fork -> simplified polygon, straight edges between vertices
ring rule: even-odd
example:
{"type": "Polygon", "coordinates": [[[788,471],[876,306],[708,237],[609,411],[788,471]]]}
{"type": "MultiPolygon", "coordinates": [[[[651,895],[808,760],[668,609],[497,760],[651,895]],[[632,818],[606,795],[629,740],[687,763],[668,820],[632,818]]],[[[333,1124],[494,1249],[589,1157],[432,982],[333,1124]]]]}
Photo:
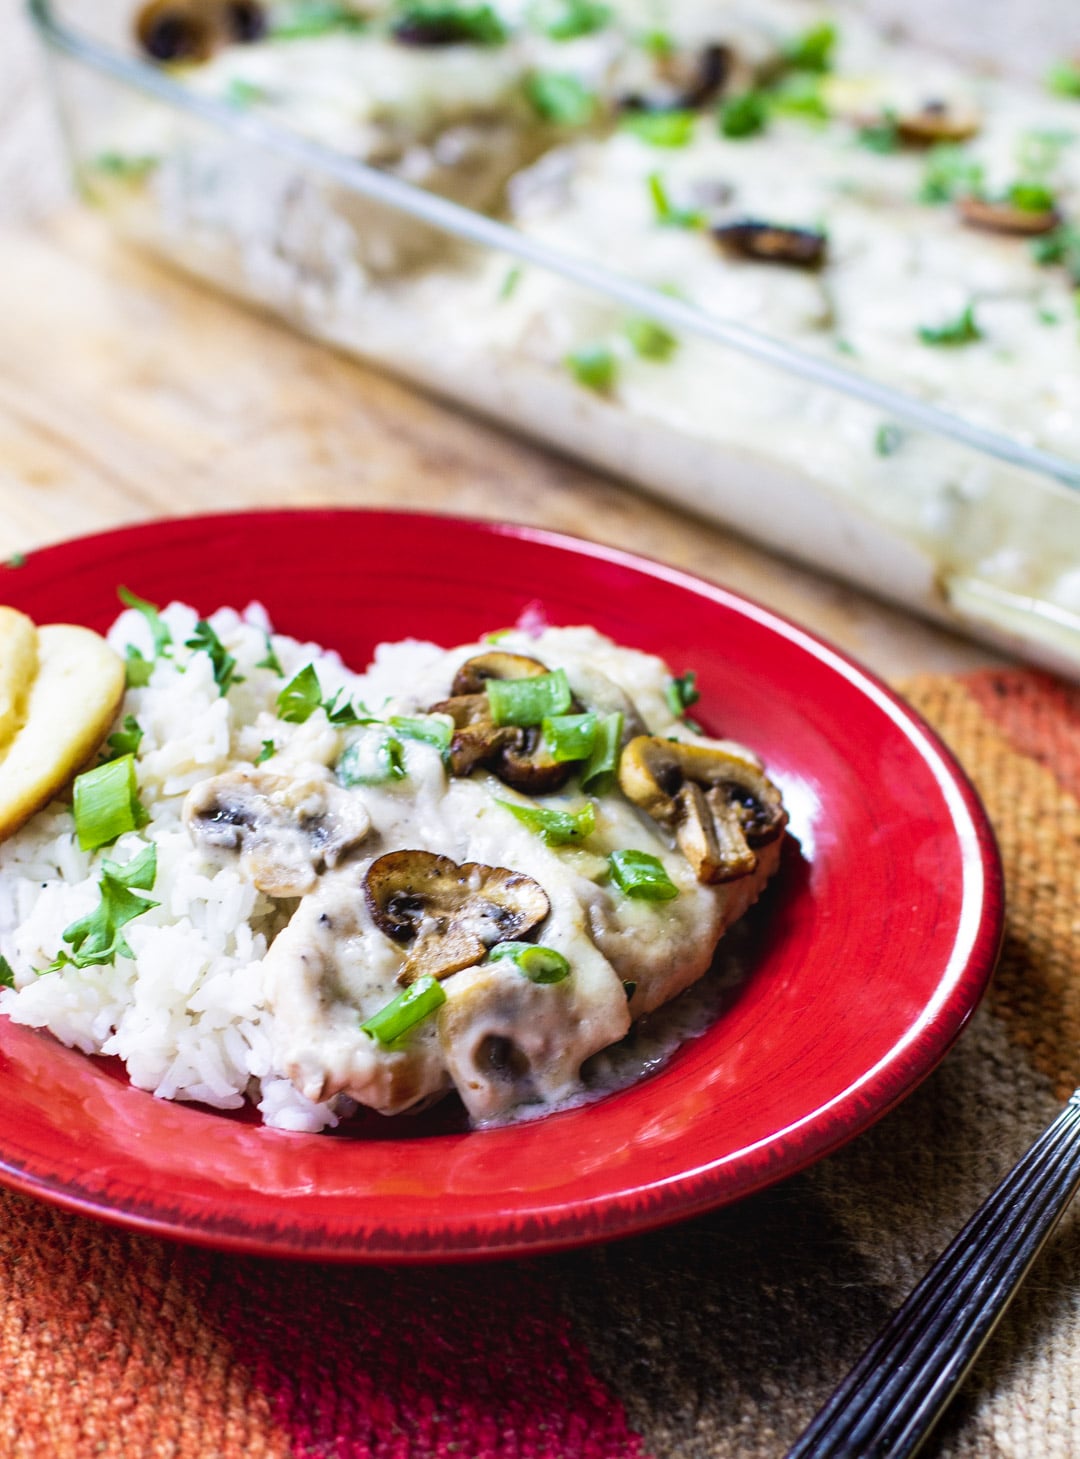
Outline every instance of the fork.
{"type": "Polygon", "coordinates": [[[785,1459],[908,1459],[917,1452],[973,1365],[1011,1299],[1050,1236],[1080,1183],[1080,1093],[1077,1089],[1056,1118],[987,1199],[890,1320],[791,1449],[785,1459]]]}

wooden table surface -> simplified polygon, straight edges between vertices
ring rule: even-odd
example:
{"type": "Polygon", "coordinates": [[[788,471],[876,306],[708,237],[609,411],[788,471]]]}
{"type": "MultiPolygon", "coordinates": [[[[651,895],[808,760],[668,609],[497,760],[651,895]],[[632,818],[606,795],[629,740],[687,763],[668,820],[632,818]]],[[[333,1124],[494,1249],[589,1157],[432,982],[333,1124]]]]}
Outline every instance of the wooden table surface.
{"type": "Polygon", "coordinates": [[[103,221],[71,200],[37,50],[17,0],[0,0],[0,367],[0,556],[84,532],[167,514],[286,504],[390,505],[517,520],[576,533],[661,558],[742,592],[814,629],[889,678],[926,670],[963,670],[999,660],[975,645],[782,560],[609,478],[522,442],[328,351],[157,266],[114,241],[103,221]]]}

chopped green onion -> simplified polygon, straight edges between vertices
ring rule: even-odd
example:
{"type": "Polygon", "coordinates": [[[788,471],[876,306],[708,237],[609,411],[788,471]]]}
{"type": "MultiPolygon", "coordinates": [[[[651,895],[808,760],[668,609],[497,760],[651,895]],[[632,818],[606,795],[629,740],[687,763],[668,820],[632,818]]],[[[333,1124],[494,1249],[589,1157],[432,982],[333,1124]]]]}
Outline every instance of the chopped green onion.
{"type": "Polygon", "coordinates": [[[886,422],[879,425],[875,435],[875,452],[882,457],[890,457],[898,451],[903,443],[904,434],[901,428],[895,424],[886,422]]]}
{"type": "Polygon", "coordinates": [[[1052,211],[1056,206],[1056,198],[1054,192],[1041,181],[1027,179],[1015,182],[1008,189],[1006,195],[1007,201],[1014,207],[1024,212],[1043,213],[1052,211]]]}
{"type": "Polygon", "coordinates": [[[267,739],[262,741],[262,743],[260,751],[254,762],[255,766],[262,764],[273,756],[276,752],[276,746],[273,739],[267,739]]]}
{"type": "Polygon", "coordinates": [[[1075,282],[1080,283],[1080,227],[1074,224],[1064,224],[1031,241],[1031,253],[1035,262],[1042,266],[1062,264],[1075,282]]]}
{"type": "Polygon", "coordinates": [[[562,982],[570,975],[570,964],[562,954],[553,949],[524,942],[509,941],[497,944],[489,952],[490,961],[511,959],[520,972],[533,983],[547,985],[562,982]]]}
{"type": "Polygon", "coordinates": [[[136,688],[145,687],[149,682],[153,673],[154,661],[145,658],[141,651],[133,645],[128,645],[125,652],[125,670],[126,684],[128,688],[136,688]]]}
{"type": "Polygon", "coordinates": [[[687,709],[700,700],[700,694],[696,687],[696,671],[691,670],[680,676],[674,676],[665,686],[664,695],[666,704],[676,718],[683,717],[687,709]]]}
{"type": "Polygon", "coordinates": [[[860,146],[869,151],[880,154],[891,154],[901,149],[901,140],[895,113],[887,110],[877,119],[860,126],[857,131],[856,138],[860,146]]]}
{"type": "Polygon", "coordinates": [[[511,725],[528,727],[540,725],[544,718],[563,714],[570,708],[572,697],[565,670],[557,669],[552,672],[521,679],[487,680],[486,688],[493,722],[497,725],[511,725]]]}
{"type": "Polygon", "coordinates": [[[654,901],[667,901],[679,896],[678,889],[671,880],[659,859],[652,854],[634,850],[613,851],[608,858],[612,877],[616,884],[627,896],[638,899],[654,901]]]}
{"type": "Polygon", "coordinates": [[[957,318],[940,326],[919,326],[918,336],[924,344],[935,346],[956,347],[980,340],[984,337],[974,316],[974,305],[969,303],[957,318]]]}
{"type": "Polygon", "coordinates": [[[500,45],[506,42],[509,34],[505,24],[494,8],[488,3],[470,4],[465,0],[406,0],[396,7],[392,32],[398,39],[408,43],[429,44],[445,44],[468,43],[479,45],[500,45]]]}
{"type": "Polygon", "coordinates": [[[392,1045],[406,1033],[424,1020],[445,1002],[447,995],[438,980],[429,974],[419,978],[389,1003],[361,1024],[361,1030],[386,1047],[392,1045]]]}
{"type": "Polygon", "coordinates": [[[5,561],[4,566],[11,569],[19,569],[26,565],[26,556],[24,552],[20,551],[14,551],[5,561]]]}
{"type": "Polygon", "coordinates": [[[592,713],[545,717],[542,722],[543,737],[553,760],[557,762],[568,762],[588,759],[593,749],[599,721],[598,716],[592,713]]]}
{"type": "Polygon", "coordinates": [[[783,58],[787,65],[793,69],[821,73],[831,70],[834,50],[838,39],[837,28],[831,22],[822,22],[811,27],[793,38],[783,47],[783,58]]]}
{"type": "Polygon", "coordinates": [[[678,348],[678,342],[675,336],[663,326],[644,316],[633,316],[626,321],[624,330],[635,352],[643,358],[659,362],[668,360],[678,348]]]}
{"type": "Polygon", "coordinates": [[[4,987],[14,989],[15,985],[15,976],[14,971],[6,959],[0,954],[0,987],[4,987]]]}
{"type": "Polygon", "coordinates": [[[168,656],[173,642],[171,632],[161,617],[157,608],[147,600],[143,599],[124,587],[119,587],[117,591],[118,597],[126,606],[139,612],[146,619],[152,635],[155,657],[168,656]]]}
{"type": "Polygon", "coordinates": [[[640,38],[641,47],[655,59],[666,60],[674,54],[675,48],[674,40],[669,33],[659,29],[653,29],[642,34],[640,38]]]}
{"type": "Polygon", "coordinates": [[[322,704],[322,690],[314,666],[309,663],[302,668],[279,693],[276,703],[276,717],[288,723],[305,723],[322,704]]]}
{"type": "Polygon", "coordinates": [[[718,116],[719,131],[725,137],[732,140],[740,140],[757,134],[766,129],[769,116],[769,108],[766,96],[760,91],[750,90],[731,97],[721,105],[718,116]]]}
{"type": "Polygon", "coordinates": [[[582,787],[586,792],[599,795],[606,793],[613,785],[617,770],[622,738],[624,717],[622,711],[616,711],[601,718],[598,725],[593,749],[580,777],[582,787]]]}
{"type": "Polygon", "coordinates": [[[265,633],[265,639],[266,651],[264,657],[255,664],[255,668],[264,668],[273,672],[279,677],[284,677],[284,671],[273,645],[270,633],[265,633]]]}
{"type": "Polygon", "coordinates": [[[591,802],[586,804],[577,811],[561,811],[535,805],[499,800],[499,804],[507,809],[530,830],[540,835],[547,845],[554,847],[582,840],[595,829],[595,810],[591,802]]]}
{"type": "Polygon", "coordinates": [[[148,818],[138,798],[138,787],[133,753],[98,766],[75,778],[73,807],[77,839],[82,850],[89,851],[112,843],[121,835],[145,824],[148,818]]]}
{"type": "Polygon", "coordinates": [[[608,25],[612,18],[611,8],[598,0],[556,0],[556,3],[535,7],[530,16],[531,23],[553,40],[564,41],[595,33],[608,25]]]}
{"type": "Polygon", "coordinates": [[[1080,61],[1064,61],[1053,64],[1045,77],[1046,88],[1053,94],[1072,99],[1080,99],[1080,61]]]}
{"type": "Polygon", "coordinates": [[[226,649],[216,632],[206,620],[199,619],[192,637],[185,641],[185,646],[194,650],[205,652],[210,658],[213,676],[221,694],[226,695],[232,684],[243,682],[242,676],[236,674],[237,661],[226,649]]]}
{"type": "Polygon", "coordinates": [[[517,290],[523,276],[523,269],[519,266],[511,266],[504,277],[498,293],[498,299],[502,302],[509,300],[517,290]]]}
{"type": "Polygon", "coordinates": [[[350,6],[334,0],[293,0],[290,4],[275,7],[270,26],[269,39],[273,41],[283,41],[316,37],[335,32],[358,32],[364,29],[366,22],[364,17],[350,6]]]}
{"type": "Polygon", "coordinates": [[[225,94],[225,99],[232,105],[241,109],[245,109],[269,98],[270,93],[261,85],[241,77],[232,77],[228,83],[225,94]]]}
{"type": "Polygon", "coordinates": [[[113,760],[121,756],[137,754],[144,733],[136,718],[128,713],[123,719],[121,729],[110,734],[106,742],[108,748],[103,760],[113,760]]]}
{"type": "Polygon", "coordinates": [[[797,73],[784,78],[768,93],[770,110],[777,115],[793,117],[808,122],[819,123],[829,120],[829,112],[822,91],[820,77],[811,74],[797,73]]]}
{"type": "Polygon", "coordinates": [[[692,141],[697,119],[695,112],[683,110],[629,112],[625,114],[621,123],[623,130],[631,132],[650,146],[670,149],[686,147],[692,141]]]}
{"type": "Polygon", "coordinates": [[[152,842],[123,867],[107,859],[103,861],[98,905],[94,910],[65,929],[61,937],[72,950],[60,953],[52,965],[43,971],[53,971],[65,966],[84,967],[111,964],[119,954],[131,958],[132,952],[120,929],[159,903],[145,894],[153,889],[157,868],[157,846],[152,842]]]}
{"type": "Polygon", "coordinates": [[[951,201],[960,196],[977,196],[982,194],[985,181],[984,167],[959,147],[949,144],[941,144],[930,149],[917,199],[926,204],[938,204],[951,201]]]}
{"type": "Polygon", "coordinates": [[[699,210],[682,209],[674,206],[669,199],[664,183],[659,173],[651,173],[647,180],[650,196],[653,204],[655,219],[660,225],[694,230],[702,228],[705,222],[705,214],[699,210]]]}
{"type": "Polygon", "coordinates": [[[340,758],[336,767],[336,773],[341,784],[347,786],[384,784],[388,781],[405,779],[407,773],[404,762],[404,751],[400,740],[386,732],[371,731],[349,745],[340,758]]]}
{"type": "Polygon", "coordinates": [[[578,127],[586,125],[592,119],[596,106],[596,96],[587,89],[578,77],[570,73],[538,71],[527,78],[524,88],[526,97],[536,114],[543,119],[559,126],[578,127]]]}
{"type": "Polygon", "coordinates": [[[450,749],[454,733],[453,725],[448,716],[429,715],[431,716],[391,716],[389,723],[392,729],[401,737],[430,745],[438,750],[441,756],[445,757],[450,749]]]}
{"type": "Polygon", "coordinates": [[[613,387],[617,374],[617,363],[613,352],[605,346],[586,346],[566,356],[565,363],[578,383],[599,393],[605,393],[613,387]]]}

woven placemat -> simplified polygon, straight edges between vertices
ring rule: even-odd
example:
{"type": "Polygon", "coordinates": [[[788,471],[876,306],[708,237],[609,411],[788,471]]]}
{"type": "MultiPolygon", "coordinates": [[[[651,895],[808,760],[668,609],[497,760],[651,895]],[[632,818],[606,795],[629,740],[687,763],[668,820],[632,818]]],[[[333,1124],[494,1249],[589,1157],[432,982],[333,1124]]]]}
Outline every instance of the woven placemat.
{"type": "MultiPolygon", "coordinates": [[[[1080,692],[1034,672],[1013,671],[911,681],[902,688],[958,754],[982,796],[1001,839],[1010,912],[1004,958],[988,998],[947,1060],[904,1104],[843,1150],[803,1174],[736,1206],[657,1234],[556,1257],[485,1267],[357,1271],[221,1256],[115,1230],[0,1191],[0,1455],[177,1459],[318,1456],[334,1459],[646,1459],[773,1459],[786,1449],[897,1302],[1080,1079],[1080,692]]],[[[973,1459],[1049,1459],[1080,1454],[1080,1238],[1075,1218],[1066,1218],[927,1451],[973,1459]]]]}

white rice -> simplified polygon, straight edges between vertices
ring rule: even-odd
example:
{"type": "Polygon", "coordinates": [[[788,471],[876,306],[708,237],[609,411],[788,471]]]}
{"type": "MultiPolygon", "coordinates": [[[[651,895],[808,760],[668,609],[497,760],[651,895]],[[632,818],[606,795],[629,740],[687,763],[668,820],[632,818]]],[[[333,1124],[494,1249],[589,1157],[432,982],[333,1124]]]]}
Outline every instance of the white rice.
{"type": "MultiPolygon", "coordinates": [[[[239,1109],[247,1099],[257,1104],[268,1126],[312,1133],[332,1125],[352,1107],[348,1102],[312,1103],[273,1066],[273,1016],[263,1002],[262,959],[293,905],[272,903],[230,866],[217,870],[193,843],[179,817],[186,793],[199,781],[257,759],[264,740],[274,738],[279,753],[308,744],[329,728],[320,710],[305,725],[285,725],[273,715],[282,684],[311,662],[326,696],[343,687],[374,709],[417,679],[443,652],[432,644],[406,643],[380,653],[367,675],[352,675],[336,655],[275,633],[270,640],[285,677],[258,664],[267,657],[269,623],[262,606],[217,611],[208,621],[236,661],[239,680],[221,696],[208,654],[183,647],[199,617],[191,607],[173,603],[161,614],[173,637],[174,657],[157,659],[148,687],[128,689],[116,723],[133,714],[144,733],[135,762],[142,803],[150,818],[145,828],[92,855],[78,849],[70,806],[56,801],[0,846],[0,952],[15,973],[15,990],[0,990],[0,1012],[19,1023],[47,1030],[68,1047],[121,1059],[133,1084],[162,1098],[195,1101],[220,1109],[239,1109]],[[152,895],[160,903],[122,929],[134,957],[118,956],[112,965],[43,972],[65,948],[64,929],[97,906],[103,861],[126,864],[151,842],[157,846],[157,873],[152,895]]],[[[115,622],[108,640],[122,655],[129,644],[153,658],[152,634],[143,615],[128,609],[115,622]]]]}

